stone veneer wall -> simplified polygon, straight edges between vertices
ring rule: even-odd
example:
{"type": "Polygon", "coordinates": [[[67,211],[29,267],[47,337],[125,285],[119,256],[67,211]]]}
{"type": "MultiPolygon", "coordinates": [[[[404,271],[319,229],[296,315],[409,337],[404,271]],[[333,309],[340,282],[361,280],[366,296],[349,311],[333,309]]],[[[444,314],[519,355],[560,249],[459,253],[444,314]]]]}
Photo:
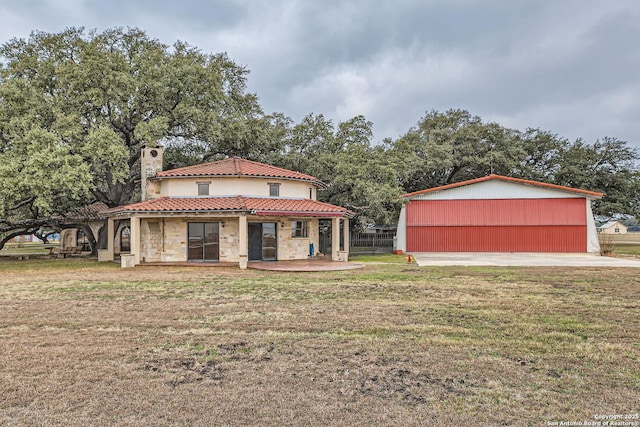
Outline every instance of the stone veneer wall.
{"type": "MultiPolygon", "coordinates": [[[[187,223],[192,222],[224,222],[224,228],[220,223],[220,262],[239,262],[239,218],[179,218],[151,219],[144,218],[141,222],[141,262],[182,262],[187,261],[187,223]]],[[[259,217],[260,222],[277,222],[278,250],[278,260],[304,259],[308,258],[310,242],[314,244],[315,251],[317,254],[319,243],[319,220],[314,218],[304,219],[309,222],[309,238],[291,238],[292,225],[290,220],[286,219],[259,217]],[[284,227],[280,226],[284,220],[284,227]]],[[[250,222],[258,218],[249,218],[250,222]]]]}
{"type": "Polygon", "coordinates": [[[284,228],[278,222],[278,260],[308,259],[310,242],[314,244],[314,252],[317,253],[319,244],[319,220],[314,218],[309,218],[300,220],[304,221],[308,221],[309,235],[307,238],[297,238],[291,236],[292,228],[292,221],[288,220],[284,220],[284,228]]]}
{"type": "Polygon", "coordinates": [[[155,262],[162,261],[162,219],[141,219],[141,256],[140,260],[143,262],[155,262]]]}
{"type": "Polygon", "coordinates": [[[227,218],[222,221],[224,221],[224,228],[221,223],[219,230],[220,234],[220,262],[239,262],[239,218],[227,218]]]}

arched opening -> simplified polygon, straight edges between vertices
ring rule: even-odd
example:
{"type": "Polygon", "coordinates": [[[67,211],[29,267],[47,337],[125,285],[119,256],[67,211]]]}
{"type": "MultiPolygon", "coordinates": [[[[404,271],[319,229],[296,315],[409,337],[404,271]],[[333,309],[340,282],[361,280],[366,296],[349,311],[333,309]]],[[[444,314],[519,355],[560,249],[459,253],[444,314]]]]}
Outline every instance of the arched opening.
{"type": "Polygon", "coordinates": [[[89,241],[83,229],[79,228],[77,231],[76,238],[76,244],[77,246],[81,246],[81,251],[91,251],[89,241]]]}
{"type": "Polygon", "coordinates": [[[120,252],[130,252],[131,248],[130,241],[131,243],[130,236],[131,232],[129,226],[126,226],[121,229],[120,234],[120,252]]]}

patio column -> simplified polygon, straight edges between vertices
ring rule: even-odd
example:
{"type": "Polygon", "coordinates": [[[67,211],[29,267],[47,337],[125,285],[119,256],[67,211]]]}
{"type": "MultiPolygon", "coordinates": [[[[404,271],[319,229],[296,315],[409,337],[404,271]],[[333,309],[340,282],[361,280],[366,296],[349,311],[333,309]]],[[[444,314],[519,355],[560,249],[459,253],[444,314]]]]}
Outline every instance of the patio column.
{"type": "Polygon", "coordinates": [[[131,253],[134,257],[134,265],[140,264],[141,254],[141,231],[140,218],[133,215],[130,219],[131,225],[130,229],[131,229],[130,237],[131,241],[130,243],[131,247],[131,253]]]}
{"type": "Polygon", "coordinates": [[[332,228],[331,232],[332,240],[332,252],[331,261],[338,261],[339,259],[338,253],[340,249],[340,218],[334,217],[332,220],[332,228]]]}
{"type": "Polygon", "coordinates": [[[350,242],[349,223],[349,219],[344,217],[343,222],[343,251],[348,255],[350,248],[350,242]]]}
{"type": "Polygon", "coordinates": [[[106,256],[109,261],[114,261],[114,240],[115,238],[114,221],[112,218],[108,218],[107,223],[107,252],[106,256]]]}
{"type": "Polygon", "coordinates": [[[98,262],[108,262],[114,260],[114,220],[108,217],[107,222],[107,228],[106,232],[107,236],[107,248],[103,249],[98,249],[97,252],[98,258],[98,262]]]}
{"type": "Polygon", "coordinates": [[[239,234],[238,238],[239,240],[238,244],[239,250],[239,267],[246,270],[248,262],[248,223],[246,214],[239,217],[239,234]]]}

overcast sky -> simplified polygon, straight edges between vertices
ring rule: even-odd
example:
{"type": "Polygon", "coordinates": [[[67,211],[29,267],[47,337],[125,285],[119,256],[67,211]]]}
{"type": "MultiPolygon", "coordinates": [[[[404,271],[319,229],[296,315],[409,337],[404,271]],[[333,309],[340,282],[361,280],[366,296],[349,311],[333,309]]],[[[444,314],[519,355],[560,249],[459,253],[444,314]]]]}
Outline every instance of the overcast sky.
{"type": "Polygon", "coordinates": [[[361,114],[374,123],[375,140],[398,137],[412,127],[428,110],[466,109],[488,121],[518,129],[536,126],[573,140],[581,136],[590,143],[603,136],[614,136],[640,148],[640,1],[634,0],[342,0],[150,0],[0,0],[0,44],[14,38],[27,38],[32,30],[59,32],[67,27],[80,26],[101,31],[114,26],[137,27],[168,45],[180,39],[207,52],[227,52],[230,58],[251,70],[248,80],[249,91],[257,93],[265,112],[282,112],[297,122],[308,113],[322,114],[336,122],[361,114]]]}

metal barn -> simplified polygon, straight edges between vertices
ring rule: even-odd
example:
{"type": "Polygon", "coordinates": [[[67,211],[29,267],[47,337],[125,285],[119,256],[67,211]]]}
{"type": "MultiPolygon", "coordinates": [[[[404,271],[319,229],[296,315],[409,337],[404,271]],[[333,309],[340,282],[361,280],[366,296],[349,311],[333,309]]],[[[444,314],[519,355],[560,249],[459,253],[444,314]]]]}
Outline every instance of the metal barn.
{"type": "Polygon", "coordinates": [[[599,243],[590,203],[602,197],[601,193],[497,175],[490,176],[410,193],[403,196],[407,203],[402,208],[398,225],[396,249],[408,252],[567,252],[572,253],[599,252],[599,243]]]}

